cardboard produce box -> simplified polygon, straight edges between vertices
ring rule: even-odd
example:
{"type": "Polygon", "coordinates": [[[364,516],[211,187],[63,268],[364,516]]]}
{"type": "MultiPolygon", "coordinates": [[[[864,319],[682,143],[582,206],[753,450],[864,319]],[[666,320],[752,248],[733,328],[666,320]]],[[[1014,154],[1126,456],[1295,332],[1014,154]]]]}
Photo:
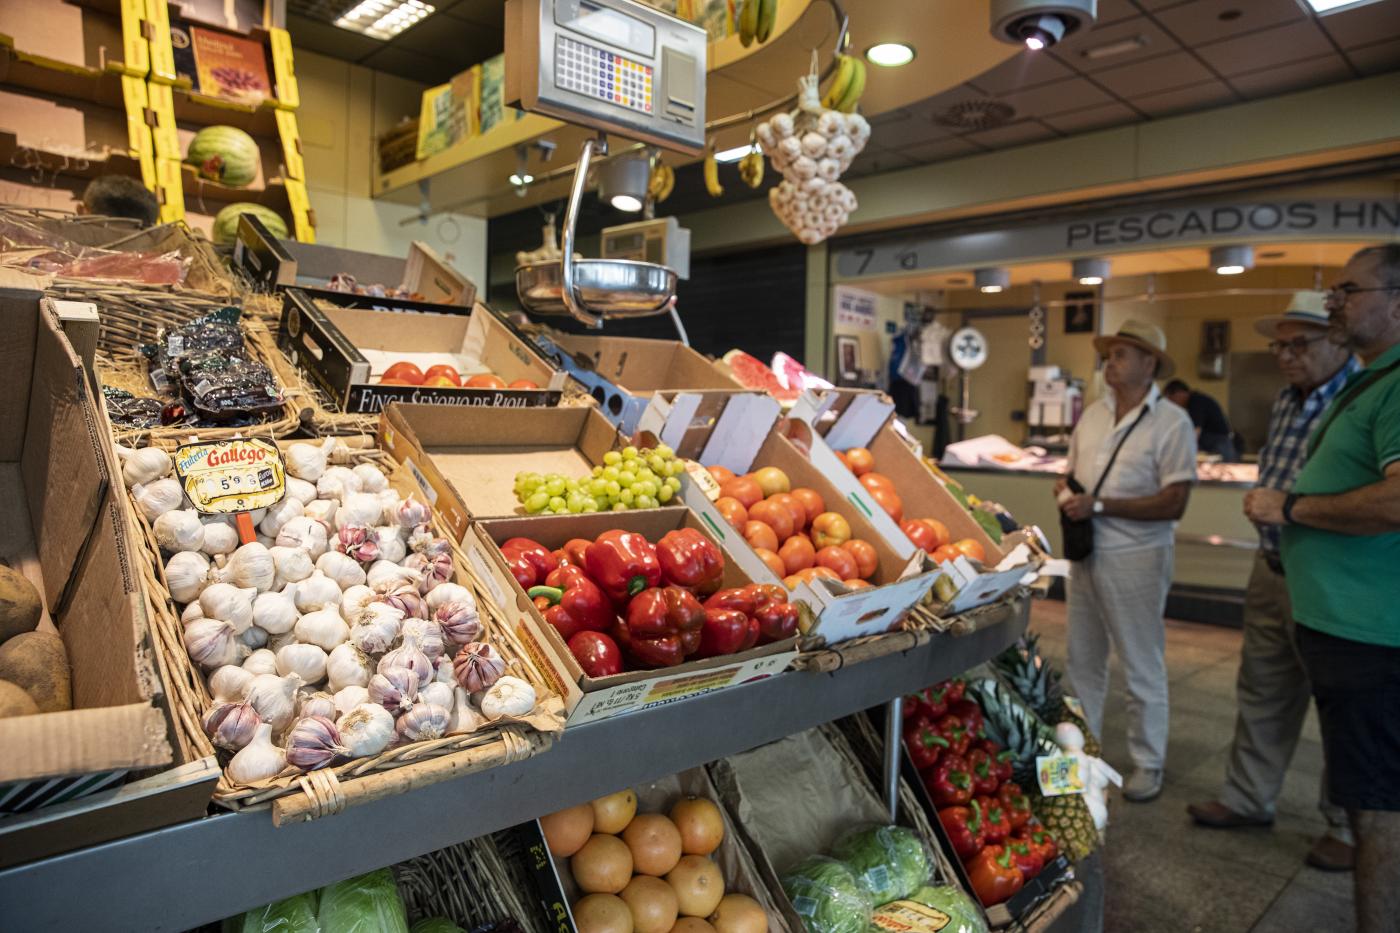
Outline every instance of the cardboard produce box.
{"type": "Polygon", "coordinates": [[[545,353],[592,394],[607,417],[629,435],[636,429],[640,416],[653,396],[666,397],[680,391],[699,393],[722,403],[731,395],[750,391],[717,370],[708,358],[677,341],[636,338],[604,337],[552,333],[548,336],[536,335],[535,341],[545,353]]]}
{"type": "Polygon", "coordinates": [[[35,584],[44,606],[38,629],[61,637],[69,665],[71,709],[0,718],[0,812],[11,814],[0,822],[0,867],[199,815],[207,804],[210,784],[172,806],[170,797],[153,810],[138,800],[134,806],[70,807],[57,817],[39,809],[105,790],[111,803],[130,803],[141,795],[115,792],[127,775],[167,766],[176,761],[140,585],[132,567],[121,474],[106,437],[106,422],[80,361],[52,316],[40,310],[41,295],[21,273],[0,270],[0,317],[6,338],[0,345],[0,390],[9,403],[0,407],[0,505],[9,531],[0,542],[0,560],[35,584]]]}
{"type": "Polygon", "coordinates": [[[336,306],[295,288],[286,290],[278,339],[280,348],[337,402],[347,414],[378,414],[393,401],[449,406],[526,408],[558,405],[566,376],[553,368],[490,309],[478,303],[468,315],[336,306]],[[499,388],[404,386],[378,384],[388,367],[401,360],[413,363],[423,370],[441,363],[456,368],[464,380],[473,374],[492,373],[508,383],[527,379],[538,388],[499,388]]]}
{"type": "Polygon", "coordinates": [[[425,492],[467,544],[464,549],[493,600],[509,613],[514,606],[520,632],[533,647],[537,665],[554,670],[557,690],[566,697],[570,726],[693,697],[782,672],[797,653],[795,637],[742,652],[656,670],[631,671],[596,679],[585,676],[559,634],[543,618],[511,574],[497,545],[514,536],[528,537],[556,550],[571,538],[594,538],[613,527],[638,532],[654,543],[667,532],[684,527],[696,529],[716,541],[725,559],[724,587],[743,586],[756,581],[736,555],[699,516],[683,506],[593,514],[523,516],[513,493],[514,474],[521,471],[584,475],[610,450],[622,445],[617,430],[593,408],[536,409],[520,412],[481,410],[450,412],[428,406],[391,406],[380,424],[382,445],[415,472],[425,492]]]}

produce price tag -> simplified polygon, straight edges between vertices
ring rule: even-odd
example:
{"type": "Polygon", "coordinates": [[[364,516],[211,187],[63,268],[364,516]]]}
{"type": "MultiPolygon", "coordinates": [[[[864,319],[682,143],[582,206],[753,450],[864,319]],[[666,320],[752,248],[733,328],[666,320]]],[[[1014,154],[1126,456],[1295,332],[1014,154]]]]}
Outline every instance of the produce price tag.
{"type": "Polygon", "coordinates": [[[685,466],[687,476],[697,484],[711,502],[716,501],[720,496],[720,485],[706,468],[695,461],[687,460],[685,466]]]}
{"type": "Polygon", "coordinates": [[[248,511],[272,506],[283,498],[285,491],[285,473],[280,452],[273,443],[259,439],[234,439],[220,442],[187,444],[178,448],[174,456],[176,472],[196,510],[203,513],[224,514],[248,511]]]}
{"type": "Polygon", "coordinates": [[[1074,794],[1083,794],[1086,789],[1085,775],[1083,771],[1081,755],[1073,754],[1057,754],[1045,756],[1037,756],[1036,761],[1038,782],[1043,795],[1047,797],[1074,794]]]}
{"type": "Polygon", "coordinates": [[[871,921],[872,928],[897,933],[936,933],[948,927],[951,921],[948,914],[918,902],[909,900],[899,900],[880,907],[875,911],[871,921]]]}

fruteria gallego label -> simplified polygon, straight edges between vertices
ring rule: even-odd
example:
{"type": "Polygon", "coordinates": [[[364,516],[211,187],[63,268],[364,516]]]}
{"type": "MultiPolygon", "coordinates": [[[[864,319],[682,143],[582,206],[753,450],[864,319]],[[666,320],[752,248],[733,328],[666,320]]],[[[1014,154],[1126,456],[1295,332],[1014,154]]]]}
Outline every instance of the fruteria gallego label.
{"type": "Polygon", "coordinates": [[[270,507],[280,501],[285,493],[285,472],[280,452],[274,443],[260,439],[251,438],[188,444],[178,447],[174,458],[176,473],[196,510],[208,514],[228,514],[270,507]]]}

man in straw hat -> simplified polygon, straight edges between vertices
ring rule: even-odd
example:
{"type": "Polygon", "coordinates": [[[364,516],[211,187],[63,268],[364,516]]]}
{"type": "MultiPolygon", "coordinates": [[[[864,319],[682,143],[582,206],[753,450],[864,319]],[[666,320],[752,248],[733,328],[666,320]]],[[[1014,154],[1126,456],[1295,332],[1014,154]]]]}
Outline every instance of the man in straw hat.
{"type": "MultiPolygon", "coordinates": [[[[1276,803],[1311,701],[1310,687],[1294,639],[1294,624],[1280,552],[1281,527],[1275,524],[1259,524],[1260,543],[1245,595],[1243,640],[1237,683],[1237,720],[1220,799],[1188,805],[1188,813],[1201,825],[1222,829],[1272,825],[1276,803]]],[[[1256,330],[1267,338],[1288,385],[1279,392],[1271,412],[1267,442],[1259,456],[1258,487],[1289,492],[1304,462],[1306,443],[1326,407],[1360,365],[1347,349],[1329,340],[1325,292],[1298,291],[1284,313],[1255,321],[1256,330]]],[[[1318,805],[1330,828],[1307,855],[1307,863],[1323,870],[1350,870],[1355,859],[1344,810],[1327,802],[1325,772],[1318,805]]]]}
{"type": "Polygon", "coordinates": [[[1109,652],[1116,651],[1126,671],[1129,751],[1135,769],[1124,786],[1124,797],[1137,803],[1152,800],[1161,793],[1169,720],[1163,613],[1172,574],[1175,523],[1184,512],[1197,473],[1194,429],[1186,412],[1164,398],[1154,380],[1169,377],[1174,369],[1161,329],[1129,319],[1115,335],[1096,337],[1093,345],[1105,360],[1103,375],[1109,392],[1085,411],[1071,438],[1068,474],[1054,488],[1065,519],[1092,522],[1092,552],[1074,562],[1068,584],[1068,671],[1093,731],[1100,734],[1109,682],[1109,652]]]}
{"type": "Polygon", "coordinates": [[[1306,461],[1291,491],[1257,488],[1246,495],[1246,515],[1258,524],[1282,524],[1281,555],[1296,625],[1296,638],[1318,708],[1326,762],[1328,800],[1346,809],[1356,841],[1355,886],[1358,931],[1394,930],[1400,911],[1400,679],[1400,417],[1400,242],[1361,249],[1344,266],[1340,282],[1328,293],[1329,337],[1356,353],[1364,369],[1352,375],[1324,413],[1307,444],[1306,461]]]}

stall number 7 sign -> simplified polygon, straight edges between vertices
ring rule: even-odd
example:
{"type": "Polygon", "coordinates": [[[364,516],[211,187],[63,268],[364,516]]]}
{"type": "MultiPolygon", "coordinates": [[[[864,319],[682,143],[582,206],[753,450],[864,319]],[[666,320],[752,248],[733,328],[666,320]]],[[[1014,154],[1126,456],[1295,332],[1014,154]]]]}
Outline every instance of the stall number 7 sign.
{"type": "Polygon", "coordinates": [[[249,511],[272,506],[282,499],[285,491],[285,474],[280,452],[274,444],[260,439],[235,439],[219,442],[186,444],[177,449],[174,460],[177,475],[196,510],[202,513],[224,514],[249,511]]]}

